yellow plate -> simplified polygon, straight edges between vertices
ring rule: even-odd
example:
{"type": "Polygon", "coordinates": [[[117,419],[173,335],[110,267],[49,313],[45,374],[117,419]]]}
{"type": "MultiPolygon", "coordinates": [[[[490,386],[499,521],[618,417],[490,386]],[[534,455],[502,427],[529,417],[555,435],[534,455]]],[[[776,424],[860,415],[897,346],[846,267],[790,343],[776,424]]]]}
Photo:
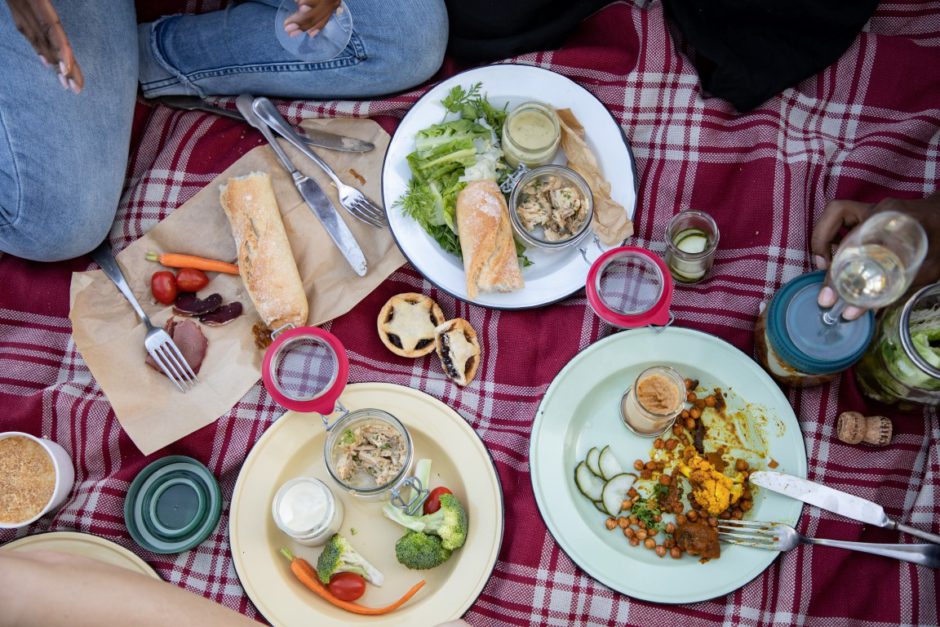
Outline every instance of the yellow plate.
{"type": "Polygon", "coordinates": [[[448,486],[468,509],[469,532],[466,544],[438,569],[411,571],[397,563],[393,545],[406,531],[381,515],[382,503],[352,499],[330,477],[325,467],[323,450],[326,434],[319,415],[288,412],[270,427],[253,448],[240,471],[232,499],[229,533],[235,567],[246,593],[266,619],[274,625],[344,625],[353,624],[421,626],[459,618],[478,597],[493,570],[502,542],[504,518],[501,488],[491,459],[479,437],[461,416],[447,406],[422,392],[392,384],[366,383],[347,386],[340,400],[349,411],[371,407],[383,409],[397,417],[408,429],[414,441],[415,459],[432,459],[432,487],[448,486]],[[357,603],[378,608],[396,600],[421,578],[428,582],[404,607],[383,616],[358,616],[335,607],[298,582],[278,549],[286,547],[315,565],[321,547],[305,547],[294,542],[277,528],[271,516],[271,503],[279,485],[296,476],[314,476],[324,481],[346,508],[341,533],[386,576],[382,588],[368,584],[366,593],[357,603]]]}
{"type": "Polygon", "coordinates": [[[1,546],[0,550],[20,551],[50,551],[70,554],[93,559],[139,573],[160,580],[160,576],[143,560],[131,551],[113,542],[90,534],[75,532],[48,532],[24,537],[1,546]]]}

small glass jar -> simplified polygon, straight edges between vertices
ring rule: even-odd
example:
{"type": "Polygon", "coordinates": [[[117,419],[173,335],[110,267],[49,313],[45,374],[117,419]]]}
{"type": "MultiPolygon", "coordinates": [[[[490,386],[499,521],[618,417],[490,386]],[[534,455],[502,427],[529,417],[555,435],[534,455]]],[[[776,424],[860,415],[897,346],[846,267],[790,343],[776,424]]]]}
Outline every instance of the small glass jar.
{"type": "Polygon", "coordinates": [[[518,105],[508,115],[502,128],[502,147],[505,158],[510,167],[517,168],[521,163],[532,168],[551,162],[557,151],[561,136],[560,123],[557,115],[552,107],[536,101],[530,101],[518,105]]]}
{"type": "Polygon", "coordinates": [[[586,181],[575,171],[564,166],[549,164],[526,171],[513,188],[509,203],[511,224],[516,235],[527,245],[547,251],[555,251],[575,246],[588,236],[594,210],[592,192],[586,181]],[[573,186],[578,192],[585,207],[585,216],[568,237],[554,240],[548,238],[543,228],[539,226],[526,230],[518,211],[523,204],[525,193],[524,188],[534,181],[544,181],[549,177],[556,177],[568,186],[573,186]]]}
{"type": "Polygon", "coordinates": [[[687,210],[674,215],[667,225],[665,234],[666,252],[666,261],[674,280],[684,283],[695,283],[703,279],[712,266],[719,239],[719,230],[713,219],[706,213],[694,210],[687,210]]]}
{"type": "Polygon", "coordinates": [[[870,398],[885,403],[940,405],[940,368],[937,364],[940,352],[940,283],[920,289],[903,304],[898,304],[886,310],[881,320],[876,338],[871,347],[859,362],[855,372],[861,391],[870,398]],[[923,355],[931,352],[934,356],[933,363],[923,355]]]}
{"type": "Polygon", "coordinates": [[[326,440],[324,452],[327,469],[332,478],[341,488],[354,497],[369,501],[390,500],[393,504],[409,513],[413,513],[426,497],[429,491],[415,477],[409,476],[414,460],[413,442],[409,432],[397,418],[389,413],[375,408],[369,408],[351,412],[336,421],[330,429],[330,433],[326,440]],[[346,433],[369,424],[376,423],[384,425],[397,432],[402,439],[404,447],[404,456],[401,468],[395,471],[388,480],[379,484],[371,477],[365,477],[362,473],[358,473],[344,480],[340,468],[341,442],[346,433]],[[402,494],[407,486],[412,488],[410,499],[405,503],[402,494]]]}
{"type": "Polygon", "coordinates": [[[308,546],[318,546],[323,544],[334,534],[339,532],[342,524],[344,513],[342,502],[336,499],[328,487],[317,478],[300,477],[287,481],[277,492],[272,503],[272,514],[278,528],[299,543],[308,546]]]}
{"type": "Polygon", "coordinates": [[[681,375],[672,368],[664,366],[654,366],[643,371],[623,396],[620,405],[621,417],[625,426],[638,435],[645,437],[657,437],[670,428],[683,409],[686,396],[685,382],[681,375]]]}

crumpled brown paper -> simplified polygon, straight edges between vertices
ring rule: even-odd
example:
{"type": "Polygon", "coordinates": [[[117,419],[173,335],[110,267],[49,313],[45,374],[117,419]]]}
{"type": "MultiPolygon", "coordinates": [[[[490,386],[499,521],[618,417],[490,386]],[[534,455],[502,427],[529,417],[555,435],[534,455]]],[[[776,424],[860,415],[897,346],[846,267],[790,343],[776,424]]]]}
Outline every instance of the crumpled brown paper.
{"type": "MultiPolygon", "coordinates": [[[[110,280],[100,270],[73,274],[71,286],[71,319],[75,344],[114,408],[118,420],[136,446],[147,455],[213,422],[227,411],[258,381],[263,353],[256,348],[251,327],[260,320],[238,276],[210,274],[211,282],[199,294],[221,293],[225,303],[238,299],[246,308],[242,316],[226,326],[214,327],[201,326],[210,344],[195,387],[183,394],[166,377],[145,365],[144,326],[110,280]]],[[[144,259],[147,251],[187,253],[233,262],[236,252],[229,223],[219,203],[219,186],[230,178],[256,171],[270,172],[286,229],[310,304],[309,325],[317,325],[346,313],[405,262],[387,228],[377,229],[353,218],[342,208],[328,177],[299,152],[282,142],[298,169],[315,179],[324,189],[363,249],[370,269],[364,278],[356,275],[294,187],[292,181],[267,145],[252,150],[151,230],[116,256],[130,287],[154,324],[162,327],[173,309],[155,302],[150,292],[150,276],[163,267],[144,259]]],[[[367,119],[304,120],[305,125],[374,142],[376,148],[368,153],[344,153],[315,148],[345,182],[362,190],[371,199],[381,205],[380,179],[384,155],[390,138],[379,125],[367,119]]]]}
{"type": "Polygon", "coordinates": [[[633,234],[633,224],[623,206],[612,200],[610,183],[604,178],[604,174],[594,154],[584,139],[586,131],[570,109],[557,109],[561,127],[561,144],[567,159],[567,165],[581,175],[586,181],[591,189],[594,202],[594,214],[591,226],[603,244],[610,246],[619,245],[633,234]]]}

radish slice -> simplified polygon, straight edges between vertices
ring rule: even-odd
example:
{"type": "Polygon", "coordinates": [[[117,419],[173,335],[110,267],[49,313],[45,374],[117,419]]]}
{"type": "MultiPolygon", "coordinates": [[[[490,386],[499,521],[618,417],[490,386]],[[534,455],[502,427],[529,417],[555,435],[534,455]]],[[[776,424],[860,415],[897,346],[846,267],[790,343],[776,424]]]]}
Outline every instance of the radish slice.
{"type": "Polygon", "coordinates": [[[612,452],[610,446],[605,446],[600,453],[598,464],[600,470],[599,474],[606,480],[610,480],[624,471],[612,452]]]}
{"type": "Polygon", "coordinates": [[[590,471],[585,462],[581,461],[577,466],[575,472],[575,482],[580,492],[591,501],[601,501],[603,491],[605,486],[604,482],[590,471]]]}
{"type": "Polygon", "coordinates": [[[587,456],[585,461],[590,471],[599,477],[603,477],[600,469],[599,462],[600,452],[596,447],[592,447],[588,452],[587,456]]]}
{"type": "Polygon", "coordinates": [[[629,473],[621,473],[608,480],[604,486],[602,492],[602,499],[605,510],[611,516],[617,516],[622,510],[621,506],[623,501],[627,498],[627,492],[633,485],[636,479],[636,475],[629,473]]]}

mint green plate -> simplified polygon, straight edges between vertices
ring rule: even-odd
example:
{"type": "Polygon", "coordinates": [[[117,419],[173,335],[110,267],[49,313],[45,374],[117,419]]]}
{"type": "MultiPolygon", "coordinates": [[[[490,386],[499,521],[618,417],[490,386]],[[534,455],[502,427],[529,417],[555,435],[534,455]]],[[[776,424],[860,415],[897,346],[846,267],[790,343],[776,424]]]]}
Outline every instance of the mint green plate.
{"type": "MultiPolygon", "coordinates": [[[[637,599],[670,604],[689,603],[720,597],[742,586],[767,569],[779,552],[722,544],[721,558],[702,564],[695,557],[659,558],[652,550],[630,546],[621,533],[608,531],[604,527],[605,516],[579,492],[574,482],[574,469],[592,447],[610,445],[622,467],[630,472],[635,459],[648,459],[653,440],[633,435],[620,421],[619,406],[622,395],[641,371],[654,365],[669,365],[688,378],[698,378],[705,387],[719,386],[753,407],[763,408],[766,420],[750,424],[760,431],[766,443],[767,456],[780,464],[775,470],[805,478],[807,466],[804,442],[796,417],[784,394],[756,362],[723,340],[697,331],[672,327],[657,331],[647,328],[619,332],[584,349],[563,368],[547,390],[534,420],[530,445],[530,470],[536,501],[547,527],[565,553],[588,574],[610,588],[637,599]]],[[[796,524],[803,503],[764,490],[755,492],[754,507],[746,518],[796,524]]]]}

